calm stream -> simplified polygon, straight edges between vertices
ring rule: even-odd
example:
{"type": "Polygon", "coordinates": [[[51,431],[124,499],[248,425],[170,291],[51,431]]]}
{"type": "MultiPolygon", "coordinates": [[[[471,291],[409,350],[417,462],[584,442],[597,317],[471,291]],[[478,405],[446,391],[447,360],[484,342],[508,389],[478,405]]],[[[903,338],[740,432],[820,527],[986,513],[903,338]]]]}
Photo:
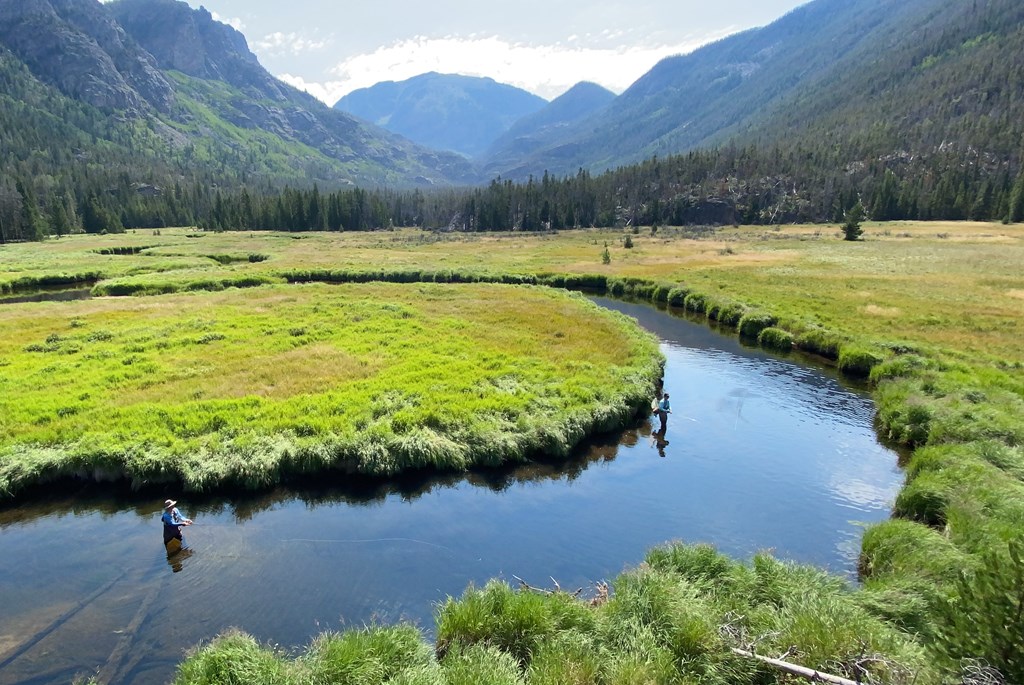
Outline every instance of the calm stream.
{"type": "Polygon", "coordinates": [[[181,512],[197,521],[184,535],[193,553],[173,567],[164,556],[159,518],[164,493],[141,498],[93,487],[21,507],[0,509],[0,683],[68,683],[76,674],[99,675],[101,682],[138,685],[169,682],[186,649],[231,626],[238,627],[265,641],[296,649],[324,630],[411,619],[431,633],[435,605],[494,576],[549,587],[553,576],[565,590],[592,585],[642,561],[646,549],[668,540],[709,541],[739,559],[765,548],[784,558],[816,564],[853,578],[863,523],[885,519],[902,480],[896,453],[880,444],[873,429],[873,405],[866,393],[843,385],[833,373],[741,346],[736,339],[647,307],[596,298],[600,304],[628,313],[659,337],[668,360],[665,383],[674,407],[663,446],[652,441],[649,422],[592,447],[569,464],[430,480],[416,479],[356,490],[320,486],[226,499],[178,497],[181,512]]]}

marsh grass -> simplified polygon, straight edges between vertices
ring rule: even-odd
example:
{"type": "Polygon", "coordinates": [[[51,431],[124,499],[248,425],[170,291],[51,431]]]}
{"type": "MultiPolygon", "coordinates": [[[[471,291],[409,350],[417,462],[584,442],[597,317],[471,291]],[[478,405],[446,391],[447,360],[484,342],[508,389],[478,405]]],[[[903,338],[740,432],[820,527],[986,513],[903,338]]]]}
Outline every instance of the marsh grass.
{"type": "Polygon", "coordinates": [[[265,487],[289,473],[315,473],[328,468],[384,476],[419,467],[461,471],[471,465],[523,461],[536,454],[564,456],[589,435],[623,428],[646,405],[663,363],[654,340],[624,316],[605,311],[581,297],[549,289],[499,285],[376,284],[284,286],[165,297],[93,300],[72,309],[40,306],[1,311],[0,358],[5,360],[0,431],[0,490],[9,495],[28,484],[77,473],[100,477],[121,474],[136,481],[177,480],[198,491],[220,486],[265,487]]]}
{"type": "Polygon", "coordinates": [[[755,642],[760,653],[789,653],[792,661],[871,682],[937,684],[939,675],[921,648],[843,582],[816,569],[781,562],[763,553],[747,564],[731,561],[708,545],[688,546],[676,543],[650,551],[645,565],[616,577],[610,599],[594,601],[557,591],[515,590],[500,581],[490,581],[483,589],[469,588],[459,599],[449,598],[438,610],[434,654],[417,631],[407,626],[366,628],[340,635],[322,635],[296,657],[286,658],[269,647],[257,655],[252,640],[232,632],[190,656],[179,670],[178,685],[213,682],[193,678],[221,660],[238,662],[234,672],[253,676],[252,682],[461,684],[466,683],[515,683],[525,685],[587,685],[684,682],[717,685],[776,682],[777,674],[731,652],[730,647],[755,642]],[[256,667],[278,680],[259,678],[256,667]]]}
{"type": "Polygon", "coordinates": [[[794,337],[790,332],[774,327],[770,327],[762,329],[757,338],[760,345],[765,348],[783,352],[791,350],[794,345],[794,337]]]}
{"type": "Polygon", "coordinates": [[[745,313],[739,320],[738,327],[740,335],[748,338],[752,338],[756,339],[761,332],[767,328],[774,326],[778,321],[777,317],[767,312],[759,311],[754,311],[745,313]]]}

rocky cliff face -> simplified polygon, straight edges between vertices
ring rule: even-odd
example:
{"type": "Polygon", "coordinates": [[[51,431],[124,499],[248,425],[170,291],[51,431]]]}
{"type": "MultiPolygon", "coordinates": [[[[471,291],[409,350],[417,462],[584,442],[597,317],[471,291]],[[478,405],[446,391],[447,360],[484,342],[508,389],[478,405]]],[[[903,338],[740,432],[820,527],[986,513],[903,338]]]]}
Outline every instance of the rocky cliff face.
{"type": "Polygon", "coordinates": [[[110,13],[124,29],[153,56],[161,69],[178,71],[199,79],[223,81],[243,90],[249,90],[259,94],[262,98],[281,102],[288,99],[282,83],[265,71],[249,48],[245,37],[232,27],[216,21],[205,8],[194,10],[186,4],[177,0],[120,0],[108,6],[110,13]]]}
{"type": "Polygon", "coordinates": [[[112,18],[97,0],[0,0],[0,41],[28,66],[36,77],[59,88],[65,94],[100,108],[122,110],[135,115],[151,106],[161,112],[169,111],[174,101],[174,90],[150,56],[136,44],[112,18]]]}

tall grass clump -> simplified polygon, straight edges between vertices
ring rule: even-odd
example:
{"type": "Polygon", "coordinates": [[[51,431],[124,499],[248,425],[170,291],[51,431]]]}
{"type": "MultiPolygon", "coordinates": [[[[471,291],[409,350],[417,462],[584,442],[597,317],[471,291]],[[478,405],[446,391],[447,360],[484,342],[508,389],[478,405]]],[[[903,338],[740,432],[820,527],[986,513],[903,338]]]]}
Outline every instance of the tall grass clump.
{"type": "Polygon", "coordinates": [[[777,318],[773,315],[766,312],[756,311],[752,311],[743,315],[738,324],[738,329],[741,336],[756,339],[761,332],[765,329],[774,326],[777,322],[777,318]]]}
{"type": "Polygon", "coordinates": [[[866,378],[870,375],[872,369],[883,361],[883,356],[875,350],[866,347],[850,344],[841,347],[838,357],[838,369],[851,376],[866,378]]]}
{"type": "Polygon", "coordinates": [[[758,335],[757,339],[759,344],[765,348],[783,352],[789,351],[793,348],[794,340],[794,336],[787,331],[773,327],[769,327],[762,330],[758,335]]]}
{"type": "Polygon", "coordinates": [[[372,627],[350,630],[344,633],[326,633],[317,637],[298,661],[306,675],[304,681],[310,685],[330,685],[336,683],[345,683],[353,685],[376,685],[380,683],[392,682],[407,672],[415,672],[430,667],[433,662],[433,654],[419,630],[409,624],[390,627],[372,627]]]}
{"type": "Polygon", "coordinates": [[[718,300],[708,305],[706,313],[709,319],[717,322],[722,325],[734,328],[738,327],[742,318],[747,314],[748,309],[745,305],[731,301],[718,300]]]}
{"type": "Polygon", "coordinates": [[[833,332],[817,327],[811,327],[798,334],[793,342],[798,349],[813,354],[835,361],[839,358],[840,350],[844,342],[843,338],[833,332]]]}
{"type": "Polygon", "coordinates": [[[285,655],[275,650],[260,646],[253,637],[238,631],[231,630],[217,637],[212,643],[193,652],[179,665],[174,685],[299,685],[302,681],[285,655]]]}
{"type": "Polygon", "coordinates": [[[707,296],[701,293],[691,292],[685,297],[684,306],[685,310],[691,312],[705,315],[709,300],[707,296]]]}
{"type": "Polygon", "coordinates": [[[685,307],[685,298],[689,295],[690,290],[684,286],[678,286],[670,289],[668,295],[667,304],[673,307],[685,307]]]}
{"type": "Polygon", "coordinates": [[[1006,543],[996,544],[982,554],[980,566],[973,572],[957,579],[955,597],[943,605],[938,642],[945,657],[947,667],[954,670],[963,658],[976,659],[996,669],[1008,683],[1024,682],[1024,537],[1018,537],[1006,543]]]}
{"type": "Polygon", "coordinates": [[[536,593],[515,591],[503,582],[492,581],[481,589],[469,588],[458,601],[450,598],[440,609],[437,628],[438,655],[446,655],[450,650],[480,644],[496,647],[511,655],[521,664],[527,664],[540,644],[554,633],[558,625],[557,617],[552,613],[549,599],[536,593]]]}

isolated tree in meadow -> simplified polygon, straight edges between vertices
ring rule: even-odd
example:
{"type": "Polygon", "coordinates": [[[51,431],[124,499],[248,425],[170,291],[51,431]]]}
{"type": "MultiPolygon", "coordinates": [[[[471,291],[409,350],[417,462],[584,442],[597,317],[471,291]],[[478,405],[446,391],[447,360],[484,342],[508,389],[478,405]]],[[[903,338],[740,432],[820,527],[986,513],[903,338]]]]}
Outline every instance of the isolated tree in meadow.
{"type": "Polygon", "coordinates": [[[842,228],[844,236],[844,240],[851,241],[855,241],[860,239],[863,233],[861,226],[861,222],[864,217],[864,208],[861,202],[858,201],[854,206],[845,212],[845,221],[842,228]]]}

